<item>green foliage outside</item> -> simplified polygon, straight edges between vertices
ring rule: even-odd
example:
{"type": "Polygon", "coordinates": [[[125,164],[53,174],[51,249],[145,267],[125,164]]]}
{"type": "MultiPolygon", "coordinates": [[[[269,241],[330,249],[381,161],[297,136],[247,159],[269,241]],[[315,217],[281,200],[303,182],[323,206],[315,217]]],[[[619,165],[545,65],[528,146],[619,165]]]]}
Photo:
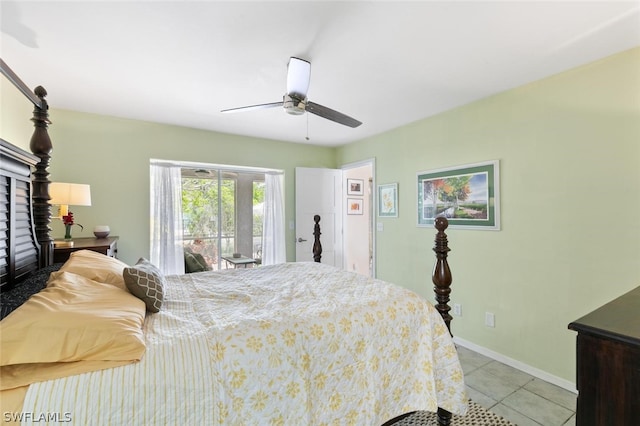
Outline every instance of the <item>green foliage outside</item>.
{"type": "MultiPolygon", "coordinates": [[[[182,182],[182,204],[185,236],[204,237],[218,237],[218,181],[213,179],[184,178],[182,182]]],[[[235,232],[235,181],[228,179],[223,179],[220,186],[222,211],[221,224],[221,236],[233,236],[235,232]]]]}
{"type": "MultiPolygon", "coordinates": [[[[253,206],[264,206],[265,184],[266,183],[258,181],[254,181],[253,186],[253,206]]],[[[258,209],[254,208],[253,215],[253,235],[256,237],[262,236],[263,226],[263,220],[264,214],[263,209],[258,209]]]]}

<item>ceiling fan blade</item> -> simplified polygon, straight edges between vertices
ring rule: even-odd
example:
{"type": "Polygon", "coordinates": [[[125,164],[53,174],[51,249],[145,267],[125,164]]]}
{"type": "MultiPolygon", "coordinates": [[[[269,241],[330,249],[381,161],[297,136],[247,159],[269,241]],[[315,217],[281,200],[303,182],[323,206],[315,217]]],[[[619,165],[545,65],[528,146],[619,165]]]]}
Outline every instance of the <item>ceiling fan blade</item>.
{"type": "Polygon", "coordinates": [[[278,107],[282,107],[284,102],[280,101],[281,102],[275,102],[271,103],[254,105],[235,108],[227,109],[220,111],[223,113],[228,113],[243,112],[260,109],[264,109],[278,107]]]}
{"type": "Polygon", "coordinates": [[[306,111],[335,122],[340,124],[354,128],[359,126],[363,123],[337,111],[333,110],[329,108],[313,102],[307,102],[306,107],[306,111]]]}
{"type": "Polygon", "coordinates": [[[288,64],[287,83],[287,95],[300,99],[306,99],[310,80],[310,62],[295,57],[291,57],[288,64]]]}

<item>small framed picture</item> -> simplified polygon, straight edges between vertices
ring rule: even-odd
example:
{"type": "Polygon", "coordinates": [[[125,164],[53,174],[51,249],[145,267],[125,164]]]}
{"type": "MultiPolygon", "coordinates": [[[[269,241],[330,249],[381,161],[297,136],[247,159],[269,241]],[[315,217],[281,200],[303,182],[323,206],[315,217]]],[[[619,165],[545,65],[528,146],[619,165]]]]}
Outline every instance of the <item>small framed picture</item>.
{"type": "Polygon", "coordinates": [[[360,179],[347,179],[347,195],[364,195],[364,181],[360,179]]]}
{"type": "Polygon", "coordinates": [[[378,217],[398,217],[398,184],[396,183],[378,185],[378,217]]]}
{"type": "Polygon", "coordinates": [[[363,199],[358,199],[348,198],[347,200],[347,204],[348,208],[347,213],[349,215],[362,215],[363,213],[363,199]]]}

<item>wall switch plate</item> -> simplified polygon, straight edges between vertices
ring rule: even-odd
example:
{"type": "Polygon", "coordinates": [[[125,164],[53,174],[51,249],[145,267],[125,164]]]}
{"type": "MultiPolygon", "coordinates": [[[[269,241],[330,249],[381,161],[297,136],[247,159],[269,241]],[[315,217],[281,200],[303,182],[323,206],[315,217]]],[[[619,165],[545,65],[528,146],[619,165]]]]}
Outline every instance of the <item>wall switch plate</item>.
{"type": "Polygon", "coordinates": [[[485,312],[485,325],[488,327],[495,327],[495,316],[493,313],[489,312],[485,312]]]}
{"type": "Polygon", "coordinates": [[[462,316],[461,305],[462,304],[456,303],[453,306],[453,314],[457,316],[462,316]]]}
{"type": "Polygon", "coordinates": [[[377,231],[383,231],[384,229],[384,224],[382,222],[378,222],[377,225],[377,231]]]}

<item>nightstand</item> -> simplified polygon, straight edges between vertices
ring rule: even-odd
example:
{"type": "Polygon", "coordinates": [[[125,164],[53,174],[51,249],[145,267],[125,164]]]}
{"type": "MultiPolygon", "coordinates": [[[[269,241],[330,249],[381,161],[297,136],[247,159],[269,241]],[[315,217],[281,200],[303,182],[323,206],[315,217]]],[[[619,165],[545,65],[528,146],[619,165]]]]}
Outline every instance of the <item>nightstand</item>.
{"type": "MultiPolygon", "coordinates": [[[[61,246],[55,247],[55,241],[54,244],[54,263],[58,263],[65,262],[69,257],[72,252],[80,250],[90,250],[101,253],[110,257],[117,258],[117,242],[119,237],[115,236],[114,237],[100,238],[74,238],[68,241],[73,242],[73,246],[61,246]]],[[[67,241],[63,239],[63,243],[67,241]]]]}

